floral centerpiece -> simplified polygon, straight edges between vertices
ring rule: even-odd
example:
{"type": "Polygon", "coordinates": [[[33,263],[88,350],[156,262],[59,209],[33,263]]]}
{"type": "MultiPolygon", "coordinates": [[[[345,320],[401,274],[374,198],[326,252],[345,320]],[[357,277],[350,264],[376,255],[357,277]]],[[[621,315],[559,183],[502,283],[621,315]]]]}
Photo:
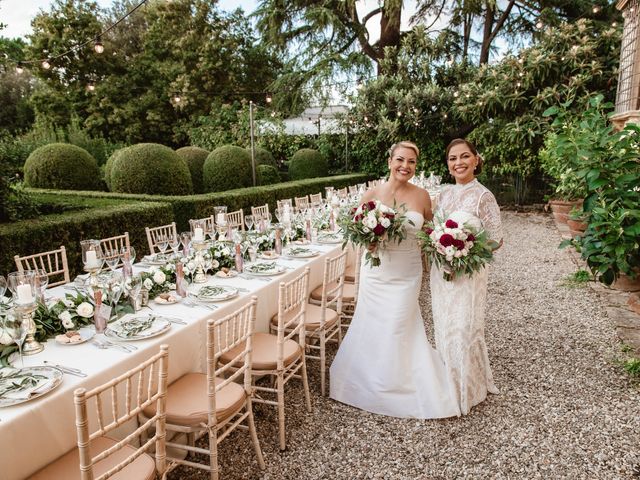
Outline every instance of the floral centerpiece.
{"type": "Polygon", "coordinates": [[[373,200],[356,207],[352,207],[347,214],[340,215],[338,221],[344,235],[343,249],[349,241],[357,245],[364,245],[367,249],[365,261],[373,266],[379,266],[380,262],[379,251],[384,248],[388,241],[401,241],[406,238],[405,222],[413,223],[405,217],[406,208],[402,205],[392,208],[373,200]]]}
{"type": "Polygon", "coordinates": [[[176,288],[176,284],[175,263],[168,263],[161,267],[153,267],[147,272],[142,272],[141,274],[143,287],[149,292],[149,298],[154,298],[163,293],[165,293],[176,288]]]}
{"type": "Polygon", "coordinates": [[[427,225],[426,232],[417,232],[417,238],[422,242],[422,249],[429,259],[443,271],[443,279],[451,281],[460,276],[465,274],[470,277],[476,272],[480,270],[493,259],[493,251],[498,246],[496,242],[489,239],[482,228],[478,219],[464,212],[454,212],[444,219],[437,219],[427,225]]]}

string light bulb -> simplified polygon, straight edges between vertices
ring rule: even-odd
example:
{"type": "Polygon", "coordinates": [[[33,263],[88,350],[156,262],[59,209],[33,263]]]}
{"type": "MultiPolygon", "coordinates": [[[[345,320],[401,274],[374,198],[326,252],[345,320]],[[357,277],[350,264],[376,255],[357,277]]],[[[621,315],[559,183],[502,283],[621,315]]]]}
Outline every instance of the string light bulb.
{"type": "Polygon", "coordinates": [[[592,9],[592,11],[594,14],[598,14],[596,13],[600,12],[600,8],[601,9],[599,5],[594,5],[592,9]]]}
{"type": "Polygon", "coordinates": [[[444,119],[447,119],[448,117],[447,113],[444,113],[443,116],[444,119]]]}
{"type": "Polygon", "coordinates": [[[617,27],[617,22],[613,21],[615,22],[612,22],[612,27],[615,27],[613,28],[617,27]]]}
{"type": "Polygon", "coordinates": [[[272,98],[271,94],[267,94],[266,97],[266,103],[271,104],[273,99],[272,98]]]}
{"type": "Polygon", "coordinates": [[[173,100],[176,104],[181,102],[181,96],[179,94],[175,94],[173,97],[173,100]]]}
{"type": "Polygon", "coordinates": [[[456,99],[459,95],[459,92],[458,91],[454,91],[453,95],[456,99]]]}
{"type": "Polygon", "coordinates": [[[24,72],[24,68],[22,62],[18,62],[16,66],[16,71],[18,74],[22,74],[24,72]]]}
{"type": "Polygon", "coordinates": [[[47,59],[46,59],[42,61],[42,65],[41,63],[43,69],[48,70],[51,68],[51,64],[49,60],[47,59]]]}
{"type": "Polygon", "coordinates": [[[397,117],[401,117],[402,116],[402,112],[400,111],[397,112],[397,117]]]}
{"type": "Polygon", "coordinates": [[[91,92],[95,91],[95,84],[93,82],[90,82],[89,84],[88,82],[87,89],[90,93],[91,92]]]}
{"type": "Polygon", "coordinates": [[[540,30],[544,27],[544,23],[540,20],[538,20],[535,25],[536,28],[540,30]]]}
{"type": "Polygon", "coordinates": [[[99,35],[96,39],[94,46],[94,49],[96,53],[100,54],[104,52],[104,46],[102,42],[101,43],[101,38],[99,35]]]}

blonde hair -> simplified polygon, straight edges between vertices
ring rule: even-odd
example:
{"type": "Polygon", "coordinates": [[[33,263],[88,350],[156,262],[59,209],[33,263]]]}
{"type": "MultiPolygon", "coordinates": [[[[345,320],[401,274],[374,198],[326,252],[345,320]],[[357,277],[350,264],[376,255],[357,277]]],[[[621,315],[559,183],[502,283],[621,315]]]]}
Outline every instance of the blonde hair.
{"type": "Polygon", "coordinates": [[[413,150],[416,155],[416,157],[418,157],[420,153],[419,149],[416,144],[410,141],[399,141],[401,142],[394,143],[390,148],[388,151],[390,159],[391,158],[392,158],[395,151],[399,148],[407,148],[413,150]]]}

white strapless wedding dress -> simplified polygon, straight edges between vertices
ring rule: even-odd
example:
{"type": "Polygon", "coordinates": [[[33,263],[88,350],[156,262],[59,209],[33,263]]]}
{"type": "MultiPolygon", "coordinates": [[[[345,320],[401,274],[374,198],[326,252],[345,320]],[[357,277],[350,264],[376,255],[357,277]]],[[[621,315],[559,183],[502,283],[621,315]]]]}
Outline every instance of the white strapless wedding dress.
{"type": "Polygon", "coordinates": [[[330,368],[330,398],[370,412],[397,417],[428,418],[441,418],[461,415],[453,383],[438,352],[432,348],[427,338],[418,300],[422,277],[421,254],[414,234],[422,227],[424,220],[420,212],[408,211],[407,216],[415,225],[407,224],[407,238],[399,244],[390,244],[380,253],[381,265],[373,268],[362,263],[358,301],[351,325],[330,368]]]}

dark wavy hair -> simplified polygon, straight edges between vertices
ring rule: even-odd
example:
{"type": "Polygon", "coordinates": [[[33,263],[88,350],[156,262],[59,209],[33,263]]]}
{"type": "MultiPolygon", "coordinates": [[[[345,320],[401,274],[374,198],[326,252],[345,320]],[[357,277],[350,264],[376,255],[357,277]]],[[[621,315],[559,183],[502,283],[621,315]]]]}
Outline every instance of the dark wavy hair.
{"type": "Polygon", "coordinates": [[[447,163],[450,149],[457,145],[463,144],[467,146],[473,155],[475,155],[478,159],[478,164],[474,172],[476,176],[482,172],[483,160],[482,156],[478,154],[477,150],[473,143],[465,139],[460,138],[456,138],[450,142],[446,148],[445,157],[445,163],[447,163]]]}

